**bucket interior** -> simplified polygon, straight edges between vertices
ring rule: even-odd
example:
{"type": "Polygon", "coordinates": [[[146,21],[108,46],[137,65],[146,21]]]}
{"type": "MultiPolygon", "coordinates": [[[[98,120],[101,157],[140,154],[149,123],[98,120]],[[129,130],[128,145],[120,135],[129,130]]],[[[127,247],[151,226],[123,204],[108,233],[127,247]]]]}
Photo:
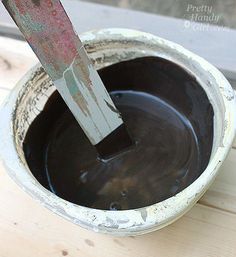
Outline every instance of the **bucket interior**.
{"type": "MultiPolygon", "coordinates": [[[[100,164],[96,157],[96,152],[88,141],[60,96],[55,89],[47,90],[47,94],[41,94],[33,100],[40,102],[40,98],[45,98],[43,106],[38,112],[25,132],[23,143],[24,154],[27,164],[35,178],[43,186],[60,197],[76,204],[97,209],[112,210],[123,210],[140,208],[151,205],[164,200],[178,193],[188,186],[200,176],[207,166],[212,152],[213,139],[214,111],[205,92],[193,76],[181,67],[167,60],[157,57],[143,57],[114,64],[99,70],[99,74],[123,117],[131,134],[139,148],[126,156],[120,157],[105,168],[106,163],[100,164]]],[[[38,79],[41,85],[47,85],[50,80],[38,79]]],[[[32,105],[32,98],[26,105],[32,105]]]]}

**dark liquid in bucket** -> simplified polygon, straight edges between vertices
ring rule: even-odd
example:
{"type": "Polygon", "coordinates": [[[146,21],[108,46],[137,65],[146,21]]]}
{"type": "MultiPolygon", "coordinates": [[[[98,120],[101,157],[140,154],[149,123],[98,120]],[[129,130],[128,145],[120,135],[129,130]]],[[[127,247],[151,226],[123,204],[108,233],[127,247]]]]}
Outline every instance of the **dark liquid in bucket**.
{"type": "Polygon", "coordinates": [[[199,168],[199,156],[195,134],[187,119],[169,105],[158,98],[144,93],[119,91],[112,93],[113,99],[117,107],[120,111],[131,136],[136,143],[130,150],[123,153],[110,160],[105,161],[99,160],[96,150],[90,143],[70,113],[66,111],[55,124],[48,142],[47,150],[45,154],[45,166],[48,172],[51,190],[64,198],[76,203],[94,208],[109,209],[129,209],[152,204],[174,194],[185,187],[187,183],[195,178],[195,173],[191,171],[199,168]]]}
{"type": "MultiPolygon", "coordinates": [[[[158,87],[158,82],[156,86],[157,91],[156,95],[148,86],[143,84],[136,88],[132,84],[132,79],[124,79],[123,83],[127,83],[126,88],[116,86],[110,90],[114,102],[121,113],[129,132],[135,143],[133,147],[112,159],[106,161],[99,159],[95,148],[90,143],[70,112],[61,100],[58,94],[53,96],[47,105],[45,110],[32,124],[25,141],[25,152],[31,169],[41,182],[53,192],[64,199],[80,205],[98,209],[115,210],[122,210],[138,208],[150,205],[171,197],[185,188],[190,184],[203,172],[210,155],[212,140],[212,121],[213,115],[211,106],[205,96],[200,100],[196,97],[203,94],[200,87],[192,77],[181,69],[183,75],[175,73],[178,78],[174,82],[177,87],[179,82],[185,85],[185,92],[181,93],[181,86],[179,90],[177,102],[186,94],[186,86],[189,90],[185,105],[189,104],[189,110],[181,111],[182,104],[176,105],[161,96],[164,92],[157,94],[165,84],[167,88],[176,65],[170,66],[169,76],[165,65],[171,63],[158,59],[161,78],[162,87],[158,87]],[[36,148],[32,138],[40,135],[40,129],[46,132],[42,137],[43,143],[40,148],[36,148]],[[205,119],[197,120],[196,111],[204,111],[205,119]],[[206,128],[200,133],[195,132],[204,121],[210,124],[202,124],[206,128]],[[204,142],[204,134],[210,137],[205,139],[209,143],[208,147],[204,142]],[[200,124],[194,124],[194,114],[196,120],[200,124]],[[36,154],[40,155],[40,161],[36,159],[36,154]],[[202,100],[203,106],[198,106],[202,100]],[[205,149],[205,156],[202,155],[205,149]],[[39,172],[39,168],[44,170],[39,172]]],[[[106,69],[116,69],[112,66],[102,70],[101,75],[105,82],[115,76],[111,71],[107,73],[106,69]]],[[[132,69],[134,64],[139,67],[140,58],[129,67],[124,67],[123,76],[127,76],[125,72],[132,69]]],[[[122,64],[126,66],[129,62],[122,64]]],[[[115,81],[115,85],[120,82],[115,81]]],[[[116,68],[120,69],[119,64],[116,68]]]]}

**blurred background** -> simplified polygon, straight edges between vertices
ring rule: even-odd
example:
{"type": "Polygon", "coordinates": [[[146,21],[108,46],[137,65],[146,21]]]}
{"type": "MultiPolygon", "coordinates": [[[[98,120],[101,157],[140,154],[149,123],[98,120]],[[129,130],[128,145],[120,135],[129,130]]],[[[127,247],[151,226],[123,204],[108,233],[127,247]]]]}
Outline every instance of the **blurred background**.
{"type": "Polygon", "coordinates": [[[124,8],[137,10],[168,16],[195,21],[233,28],[236,28],[236,0],[82,0],[82,1],[102,4],[124,8]]]}

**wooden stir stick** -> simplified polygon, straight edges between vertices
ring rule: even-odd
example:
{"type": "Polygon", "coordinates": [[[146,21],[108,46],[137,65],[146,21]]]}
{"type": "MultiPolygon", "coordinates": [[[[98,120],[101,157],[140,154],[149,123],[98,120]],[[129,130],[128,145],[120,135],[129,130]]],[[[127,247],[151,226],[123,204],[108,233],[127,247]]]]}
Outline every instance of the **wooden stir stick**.
{"type": "Polygon", "coordinates": [[[116,108],[97,72],[94,68],[86,52],[82,43],[73,28],[72,24],[59,0],[2,0],[4,5],[25,37],[25,38],[39,59],[48,75],[51,77],[56,87],[90,141],[97,149],[102,158],[108,158],[115,154],[132,145],[132,141],[129,136],[119,112],[116,108]]]}

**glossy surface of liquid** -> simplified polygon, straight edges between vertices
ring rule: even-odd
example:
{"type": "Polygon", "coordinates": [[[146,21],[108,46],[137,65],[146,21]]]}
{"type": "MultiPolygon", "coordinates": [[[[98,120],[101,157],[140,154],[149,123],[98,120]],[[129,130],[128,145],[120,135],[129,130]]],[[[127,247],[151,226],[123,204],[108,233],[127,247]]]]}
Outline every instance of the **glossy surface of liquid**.
{"type": "Polygon", "coordinates": [[[135,146],[108,161],[99,160],[96,150],[90,143],[71,115],[69,111],[65,112],[55,124],[49,140],[45,157],[45,163],[51,190],[63,198],[84,206],[101,209],[130,209],[150,205],[178,192],[185,187],[188,182],[195,180],[195,172],[198,168],[198,150],[194,132],[188,121],[170,106],[156,97],[144,93],[119,91],[112,93],[114,103],[120,111],[131,136],[135,142],[135,146]]]}
{"type": "MultiPolygon", "coordinates": [[[[171,197],[191,184],[203,171],[210,157],[212,138],[213,115],[211,106],[199,86],[192,77],[185,72],[173,74],[173,69],[177,69],[176,65],[170,66],[169,79],[166,75],[166,65],[170,63],[158,58],[154,63],[159,70],[158,81],[141,85],[142,79],[140,74],[140,80],[137,73],[137,81],[131,76],[127,78],[127,68],[136,70],[141,67],[141,60],[115,65],[102,70],[100,74],[108,88],[113,79],[117,76],[116,82],[110,88],[110,93],[116,106],[121,113],[130,134],[135,143],[133,147],[111,159],[106,161],[99,159],[96,149],[88,140],[72,115],[57,93],[52,96],[44,110],[32,124],[27,134],[24,146],[26,158],[33,173],[41,184],[62,198],[74,203],[91,208],[110,210],[122,210],[133,209],[151,205],[171,197]],[[169,93],[170,101],[163,96],[169,89],[173,82],[173,91],[178,86],[175,97],[169,93]],[[196,101],[192,96],[197,95],[196,101]],[[127,81],[127,86],[122,85],[127,81]]],[[[146,58],[143,65],[142,70],[145,79],[146,58]]]]}

